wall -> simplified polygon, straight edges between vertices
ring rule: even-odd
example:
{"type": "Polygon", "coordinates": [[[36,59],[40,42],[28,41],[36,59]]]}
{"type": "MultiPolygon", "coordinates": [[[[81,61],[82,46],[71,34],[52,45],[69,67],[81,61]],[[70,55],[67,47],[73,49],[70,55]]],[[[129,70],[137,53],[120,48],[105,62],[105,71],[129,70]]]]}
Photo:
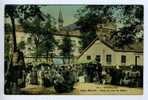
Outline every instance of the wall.
{"type": "MultiPolygon", "coordinates": [[[[78,62],[81,62],[79,63],[84,62],[88,62],[90,61],[86,59],[88,55],[91,56],[91,60],[94,61],[95,61],[95,59],[96,55],[100,55],[101,57],[101,61],[100,61],[103,65],[107,65],[106,60],[106,55],[110,55],[111,53],[113,59],[114,54],[114,51],[108,47],[98,40],[85,52],[84,53],[79,59],[78,62]]],[[[113,61],[112,63],[114,63],[113,61]]]]}
{"type": "Polygon", "coordinates": [[[126,65],[126,66],[130,65],[134,65],[135,63],[135,56],[139,56],[137,59],[137,64],[139,65],[143,65],[143,53],[127,52],[115,52],[115,57],[114,61],[115,59],[115,64],[118,65],[126,65]],[[124,64],[121,63],[121,56],[124,55],[126,56],[126,63],[124,64]]]}
{"type": "Polygon", "coordinates": [[[101,42],[98,39],[90,48],[85,51],[83,55],[81,55],[77,62],[79,63],[83,63],[92,61],[96,61],[95,60],[96,55],[100,55],[101,57],[101,64],[105,66],[110,66],[123,65],[127,66],[133,64],[135,64],[135,56],[139,56],[137,60],[137,64],[139,65],[143,65],[143,53],[127,52],[117,52],[112,50],[112,49],[105,45],[101,42]],[[112,57],[112,61],[109,65],[106,61],[106,55],[111,55],[112,57]],[[126,62],[125,64],[121,64],[121,56],[124,55],[126,56],[126,62]],[[91,60],[87,60],[87,56],[91,56],[91,60]]]}
{"type": "MultiPolygon", "coordinates": [[[[27,57],[31,57],[34,52],[35,44],[34,46],[34,41],[31,41],[33,42],[29,44],[27,41],[28,38],[30,37],[29,34],[22,32],[16,32],[17,44],[18,44],[22,41],[24,41],[26,43],[25,48],[26,49],[22,50],[26,58],[27,57]]],[[[80,38],[75,36],[71,36],[70,38],[71,38],[73,46],[72,49],[72,54],[76,57],[80,55],[80,50],[79,50],[81,45],[80,42],[80,38]]],[[[61,45],[63,41],[62,40],[64,37],[64,35],[54,35],[55,40],[59,42],[59,45],[61,45]]],[[[55,46],[53,53],[56,55],[60,55],[61,50],[59,50],[61,49],[57,47],[59,46],[55,46]]],[[[29,58],[26,60],[27,63],[31,61],[33,61],[33,59],[29,58]],[[31,60],[28,60],[29,59],[31,60]]],[[[43,62],[47,61],[45,60],[47,59],[44,60],[43,58],[43,62]]],[[[75,61],[75,58],[74,59],[75,61]]]]}

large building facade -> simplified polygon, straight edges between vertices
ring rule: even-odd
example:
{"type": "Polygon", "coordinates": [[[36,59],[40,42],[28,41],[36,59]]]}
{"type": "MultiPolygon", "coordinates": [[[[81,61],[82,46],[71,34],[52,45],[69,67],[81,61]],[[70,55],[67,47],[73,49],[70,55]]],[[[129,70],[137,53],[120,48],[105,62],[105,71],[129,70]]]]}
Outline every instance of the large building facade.
{"type": "MultiPolygon", "coordinates": [[[[64,42],[63,41],[64,37],[67,35],[67,31],[69,35],[68,35],[71,40],[72,46],[71,55],[73,55],[73,56],[70,60],[71,63],[76,61],[76,59],[80,54],[81,43],[80,32],[77,28],[71,29],[73,28],[68,28],[72,26],[69,25],[65,27],[63,25],[64,22],[62,12],[60,9],[59,14],[58,21],[58,25],[57,32],[54,32],[53,35],[54,38],[58,44],[54,45],[54,47],[52,51],[50,52],[49,53],[48,63],[54,63],[61,64],[64,62],[62,61],[63,57],[61,55],[61,51],[62,51],[59,46],[60,45],[64,42]],[[51,56],[52,53],[52,61],[50,57],[51,56]]],[[[17,44],[19,44],[23,41],[25,44],[25,48],[21,50],[24,54],[26,64],[27,63],[32,63],[32,62],[36,63],[37,61],[35,59],[35,55],[34,57],[35,51],[35,45],[33,39],[34,38],[30,36],[30,34],[25,33],[20,25],[17,25],[16,30],[16,34],[17,44]]],[[[39,63],[43,62],[47,63],[47,60],[45,56],[43,55],[44,56],[39,56],[38,59],[37,59],[39,63]]]]}

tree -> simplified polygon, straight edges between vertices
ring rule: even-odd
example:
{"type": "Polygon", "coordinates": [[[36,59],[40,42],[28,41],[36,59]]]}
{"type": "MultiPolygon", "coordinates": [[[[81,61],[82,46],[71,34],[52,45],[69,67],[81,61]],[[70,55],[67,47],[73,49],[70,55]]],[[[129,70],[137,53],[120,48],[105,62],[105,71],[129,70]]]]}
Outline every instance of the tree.
{"type": "Polygon", "coordinates": [[[77,26],[78,24],[81,28],[82,44],[83,44],[82,47],[85,48],[96,36],[97,25],[98,27],[100,24],[104,24],[107,22],[111,22],[116,23],[117,26],[121,26],[118,29],[118,30],[113,31],[111,35],[110,41],[114,41],[114,46],[123,47],[123,46],[134,42],[137,37],[137,32],[141,32],[139,31],[143,30],[143,6],[139,5],[88,5],[83,8],[79,9],[76,15],[77,19],[78,17],[77,26]],[[91,34],[88,34],[89,33],[91,34]]]}
{"type": "Polygon", "coordinates": [[[117,17],[121,20],[118,22],[122,24],[122,28],[121,26],[118,30],[113,31],[110,39],[113,41],[114,46],[121,48],[122,48],[126,45],[128,45],[134,43],[135,43],[136,40],[139,40],[139,42],[142,42],[143,38],[143,31],[142,33],[143,29],[143,6],[139,5],[129,5],[131,6],[123,5],[125,6],[120,6],[121,10],[122,9],[120,13],[122,14],[122,18],[117,17]],[[140,32],[141,36],[137,36],[140,32]]]}
{"type": "MultiPolygon", "coordinates": [[[[19,51],[17,48],[16,39],[16,35],[15,20],[24,17],[22,18],[26,18],[25,19],[31,16],[36,16],[34,15],[40,16],[40,12],[37,6],[25,5],[24,6],[22,5],[18,6],[20,5],[6,5],[5,8],[5,16],[6,18],[10,18],[12,29],[13,45],[13,51],[11,61],[8,69],[5,76],[6,83],[5,84],[5,90],[10,90],[12,92],[10,88],[11,88],[11,83],[14,82],[18,85],[16,86],[19,87],[18,81],[19,77],[22,81],[23,79],[23,77],[21,75],[25,69],[24,67],[25,67],[23,52],[19,51]],[[16,69],[16,66],[22,66],[18,69],[16,69]],[[21,74],[18,74],[19,73],[21,74]]],[[[5,91],[6,93],[10,91],[5,91]]]]}
{"type": "Polygon", "coordinates": [[[6,17],[10,17],[11,22],[12,26],[12,30],[13,42],[13,51],[15,52],[17,48],[16,44],[16,40],[15,27],[15,19],[18,15],[17,14],[17,10],[16,12],[17,6],[15,5],[6,5],[5,8],[5,15],[6,17]]]}
{"type": "Polygon", "coordinates": [[[5,8],[5,16],[6,18],[10,18],[12,26],[12,31],[13,41],[14,51],[18,50],[17,49],[16,38],[16,33],[15,35],[16,30],[15,25],[15,20],[18,18],[22,18],[23,17],[25,19],[36,15],[41,17],[40,13],[41,13],[38,6],[34,5],[27,5],[29,6],[25,5],[6,5],[5,8]]]}
{"type": "Polygon", "coordinates": [[[5,24],[5,39],[4,44],[5,42],[5,49],[4,47],[5,51],[5,60],[10,61],[10,58],[9,60],[10,56],[11,46],[11,40],[12,42],[11,37],[11,33],[12,29],[10,24],[5,24]]]}
{"type": "Polygon", "coordinates": [[[68,59],[68,63],[70,63],[70,57],[72,57],[71,50],[72,52],[72,45],[71,40],[69,36],[69,35],[68,31],[66,35],[63,39],[63,41],[62,45],[60,45],[61,50],[62,50],[61,54],[63,57],[63,61],[65,64],[65,59],[68,59]]]}
{"type": "Polygon", "coordinates": [[[104,5],[100,6],[96,5],[87,5],[89,6],[85,6],[85,7],[78,10],[76,15],[75,15],[78,20],[77,23],[78,26],[80,26],[81,35],[82,39],[82,47],[83,49],[87,47],[94,39],[97,35],[96,34],[97,26],[101,24],[103,24],[108,21],[113,21],[112,17],[109,15],[112,13],[111,10],[113,6],[106,5],[102,6],[104,5]]]}
{"type": "Polygon", "coordinates": [[[41,55],[45,53],[47,58],[47,62],[48,61],[49,51],[51,54],[50,56],[52,60],[52,53],[54,46],[56,43],[56,42],[53,36],[53,33],[56,32],[56,29],[54,25],[55,25],[54,19],[48,14],[47,16],[47,20],[44,27],[42,28],[44,28],[43,31],[43,38],[40,49],[40,53],[41,55]]]}
{"type": "Polygon", "coordinates": [[[95,39],[97,35],[96,36],[96,32],[81,32],[81,36],[82,40],[81,39],[82,45],[81,49],[83,50],[84,49],[95,39]]]}
{"type": "Polygon", "coordinates": [[[22,26],[25,33],[29,33],[30,34],[30,38],[31,36],[33,41],[34,41],[35,47],[35,52],[36,58],[38,58],[39,52],[38,52],[40,44],[41,44],[41,40],[43,37],[41,33],[42,33],[41,25],[42,27],[41,22],[43,21],[39,18],[41,17],[35,16],[35,18],[30,20],[28,18],[26,19],[21,19],[20,22],[22,26]]]}
{"type": "Polygon", "coordinates": [[[30,34],[30,38],[31,36],[33,41],[34,41],[35,47],[35,55],[37,61],[38,56],[43,55],[45,53],[46,53],[48,57],[48,52],[53,49],[53,45],[54,39],[52,35],[54,31],[55,32],[56,31],[55,28],[54,20],[50,15],[46,15],[42,13],[42,16],[44,17],[40,18],[39,16],[32,17],[31,19],[31,17],[26,19],[21,19],[20,22],[22,25],[25,33],[29,33],[30,34]]]}

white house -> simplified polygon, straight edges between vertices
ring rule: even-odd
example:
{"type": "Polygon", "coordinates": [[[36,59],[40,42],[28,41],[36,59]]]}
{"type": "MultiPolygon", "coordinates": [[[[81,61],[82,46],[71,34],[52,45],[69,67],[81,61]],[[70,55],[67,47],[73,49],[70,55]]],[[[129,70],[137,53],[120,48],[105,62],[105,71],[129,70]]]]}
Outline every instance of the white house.
{"type": "Polygon", "coordinates": [[[136,65],[143,65],[143,43],[139,43],[139,42],[134,44],[129,47],[127,46],[123,48],[125,49],[120,49],[116,47],[113,47],[109,40],[101,39],[100,39],[97,37],[87,48],[83,50],[78,58],[78,63],[83,63],[93,61],[97,58],[100,63],[104,66],[123,66],[121,65],[125,66],[138,64],[136,65]]]}

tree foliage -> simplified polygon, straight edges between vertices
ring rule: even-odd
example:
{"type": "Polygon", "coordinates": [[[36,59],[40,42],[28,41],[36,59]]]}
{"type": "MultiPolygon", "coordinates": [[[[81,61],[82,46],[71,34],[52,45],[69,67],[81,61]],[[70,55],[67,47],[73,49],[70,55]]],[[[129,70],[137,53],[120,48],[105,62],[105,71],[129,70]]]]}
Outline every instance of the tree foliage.
{"type": "Polygon", "coordinates": [[[112,7],[107,5],[97,6],[99,5],[87,5],[89,6],[85,6],[85,7],[78,10],[76,16],[75,14],[76,18],[78,18],[77,24],[81,26],[81,31],[85,32],[89,32],[90,31],[95,32],[97,28],[98,23],[99,24],[102,24],[106,22],[108,20],[113,21],[112,17],[110,16],[112,12],[111,11],[112,7]]]}
{"type": "Polygon", "coordinates": [[[117,26],[120,27],[119,29],[112,32],[112,35],[110,39],[117,39],[117,41],[114,41],[115,46],[122,46],[128,43],[133,43],[135,40],[136,33],[141,31],[143,27],[143,6],[139,5],[88,5],[84,7],[79,9],[77,12],[76,17],[78,19],[77,24],[78,25],[82,28],[80,28],[82,39],[82,48],[83,48],[87,47],[94,38],[95,36],[96,38],[96,31],[99,25],[102,24],[106,24],[106,22],[111,22],[116,23],[117,26]]]}
{"type": "Polygon", "coordinates": [[[107,5],[102,6],[94,5],[87,5],[89,6],[84,6],[86,7],[82,8],[77,11],[76,18],[78,18],[77,25],[81,27],[80,29],[81,33],[82,41],[82,49],[86,48],[94,39],[97,35],[96,34],[97,26],[106,22],[107,21],[113,21],[112,17],[109,15],[112,13],[111,10],[112,7],[111,7],[107,5]]]}
{"type": "Polygon", "coordinates": [[[32,38],[33,42],[34,40],[35,48],[35,54],[37,59],[39,55],[42,55],[49,52],[51,50],[52,50],[54,45],[52,44],[54,43],[53,32],[57,31],[56,30],[54,24],[55,24],[54,20],[50,15],[46,15],[42,13],[40,13],[40,16],[36,15],[35,17],[24,18],[20,19],[20,22],[22,25],[25,33],[29,33],[32,38]],[[43,17],[40,17],[41,16],[43,17]]]}
{"type": "Polygon", "coordinates": [[[22,41],[18,44],[18,48],[21,50],[24,50],[25,49],[25,45],[26,45],[24,41],[22,41]]]}
{"type": "Polygon", "coordinates": [[[34,5],[6,5],[5,8],[5,17],[9,17],[11,21],[12,26],[12,30],[13,42],[13,48],[15,52],[17,49],[16,34],[15,31],[16,33],[15,24],[16,24],[15,20],[18,19],[22,18],[26,19],[34,16],[40,16],[38,17],[42,18],[40,8],[38,6],[34,5]]]}
{"type": "Polygon", "coordinates": [[[142,42],[143,34],[142,32],[140,37],[136,36],[139,35],[137,34],[143,31],[143,6],[139,5],[132,5],[128,6],[126,5],[124,6],[120,6],[121,11],[120,13],[122,14],[122,18],[120,18],[120,24],[121,22],[123,26],[119,28],[119,29],[112,32],[112,35],[110,39],[114,41],[114,43],[113,41],[114,46],[121,48],[125,47],[124,46],[124,45],[128,45],[134,43],[135,43],[136,40],[140,40],[140,42],[142,42]]]}
{"type": "MultiPolygon", "coordinates": [[[[67,35],[63,38],[63,42],[60,46],[61,50],[62,50],[61,54],[63,57],[63,61],[64,59],[65,58],[69,60],[69,64],[70,62],[70,57],[72,57],[71,50],[72,52],[72,45],[71,40],[69,36],[69,33],[67,31],[67,35]]],[[[64,62],[65,62],[65,61],[64,60],[64,62]]]]}

